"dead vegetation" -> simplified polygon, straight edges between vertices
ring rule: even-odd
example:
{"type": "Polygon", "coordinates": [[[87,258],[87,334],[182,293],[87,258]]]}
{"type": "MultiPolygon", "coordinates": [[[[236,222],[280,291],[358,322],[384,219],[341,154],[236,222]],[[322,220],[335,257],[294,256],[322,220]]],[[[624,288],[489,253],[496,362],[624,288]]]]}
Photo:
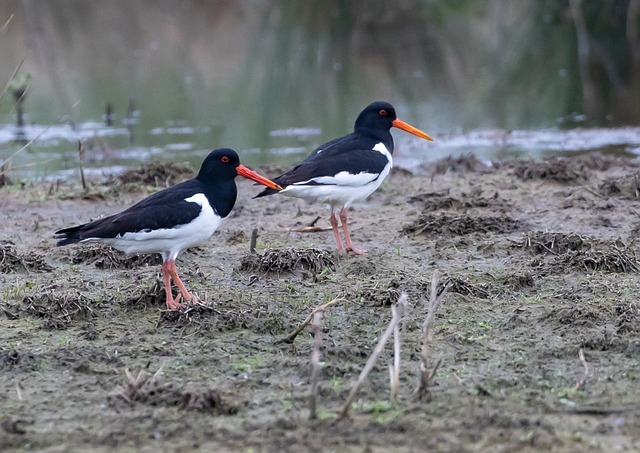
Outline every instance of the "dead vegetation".
{"type": "Polygon", "coordinates": [[[242,272],[257,272],[262,274],[266,274],[270,273],[275,274],[289,273],[297,271],[306,271],[315,274],[328,270],[332,271],[335,270],[335,261],[334,254],[328,251],[316,249],[307,249],[303,250],[289,249],[282,250],[274,249],[268,249],[262,254],[248,254],[242,257],[238,270],[242,272]]]}
{"type": "Polygon", "coordinates": [[[51,271],[52,269],[45,261],[43,256],[35,253],[20,254],[16,251],[15,244],[9,241],[0,242],[0,273],[10,274],[11,273],[39,271],[51,271]]]}
{"type": "Polygon", "coordinates": [[[587,182],[592,171],[606,171],[613,168],[623,168],[638,167],[639,163],[630,158],[599,153],[591,153],[569,158],[563,158],[554,156],[541,161],[531,160],[513,160],[494,164],[496,168],[504,167],[512,169],[514,175],[523,180],[545,180],[568,184],[581,184],[587,182]]]}
{"type": "Polygon", "coordinates": [[[92,264],[101,269],[130,269],[135,267],[150,266],[156,266],[161,264],[162,260],[159,254],[140,254],[128,255],[111,247],[100,244],[90,244],[75,249],[71,258],[72,264],[92,264]]]}
{"type": "MultiPolygon", "coordinates": [[[[360,388],[369,374],[373,369],[387,342],[396,329],[398,325],[404,318],[407,307],[407,303],[408,297],[406,293],[402,293],[397,302],[392,308],[392,317],[386,329],[380,335],[378,341],[356,381],[353,385],[340,413],[339,418],[342,419],[348,416],[348,413],[357,392],[360,388]]],[[[394,365],[391,369],[391,384],[392,394],[397,390],[397,386],[399,379],[399,363],[396,362],[397,368],[394,365]]]]}
{"type": "Polygon", "coordinates": [[[507,233],[515,231],[523,227],[521,222],[506,215],[498,216],[475,217],[467,215],[460,215],[456,216],[444,213],[438,215],[427,213],[422,215],[412,223],[403,227],[402,232],[409,235],[437,235],[452,236],[465,235],[473,233],[507,233]]]}
{"type": "Polygon", "coordinates": [[[433,346],[435,335],[435,317],[443,303],[446,295],[450,287],[448,283],[444,283],[441,290],[438,289],[440,285],[439,280],[439,272],[433,271],[429,301],[424,303],[424,312],[425,318],[422,327],[422,341],[419,368],[419,378],[418,385],[414,392],[417,397],[422,400],[426,400],[431,397],[430,390],[437,371],[441,363],[441,358],[434,361],[431,355],[431,350],[433,346]]]}
{"type": "MultiPolygon", "coordinates": [[[[308,263],[323,257],[303,250],[264,252],[245,258],[250,264],[242,274],[236,269],[248,249],[250,227],[262,231],[258,247],[292,241],[275,223],[292,224],[300,219],[280,200],[239,198],[244,209],[208,247],[224,249],[223,259],[217,253],[193,254],[190,278],[206,306],[196,305],[173,311],[164,311],[164,291],[156,269],[110,261],[110,257],[85,255],[73,272],[67,272],[75,250],[52,247],[46,258],[54,273],[2,274],[2,341],[0,362],[6,419],[6,431],[25,429],[8,447],[44,449],[67,442],[72,450],[100,446],[114,450],[130,448],[200,449],[210,451],[270,448],[274,450],[373,449],[456,451],[488,448],[577,451],[618,446],[633,452],[639,424],[636,370],[640,353],[640,312],[637,300],[637,246],[628,238],[638,219],[633,198],[605,199],[580,187],[561,187],[552,179],[520,184],[507,167],[461,177],[447,174],[437,192],[420,194],[407,209],[409,220],[385,197],[372,197],[370,208],[359,210],[358,237],[377,245],[368,255],[339,258],[330,246],[319,264],[308,263]],[[347,408],[351,419],[337,421],[349,392],[395,314],[391,312],[403,291],[409,295],[404,318],[390,328],[387,344],[347,408]],[[441,296],[446,286],[445,304],[434,314],[427,360],[423,360],[426,307],[432,296],[441,296]],[[421,240],[404,237],[397,231],[427,210],[432,214],[422,226],[421,240]],[[565,199],[572,194],[607,204],[606,212],[587,204],[565,207],[565,199]],[[349,300],[324,310],[321,320],[314,309],[337,295],[349,300]],[[69,414],[64,432],[49,423],[63,410],[69,414]],[[425,273],[436,267],[443,271],[433,292],[425,273]],[[516,234],[503,234],[502,219],[517,219],[516,234]],[[305,416],[314,403],[316,420],[308,421],[305,416]],[[596,221],[593,209],[611,223],[596,221]],[[260,225],[264,212],[275,214],[260,225]],[[11,421],[27,420],[15,430],[11,421]],[[86,425],[83,418],[92,417],[97,423],[86,425]],[[154,374],[165,363],[164,373],[154,374]]],[[[34,212],[47,219],[57,198],[39,205],[32,202],[9,223],[29,226],[34,212]]],[[[408,187],[429,187],[424,178],[398,173],[385,182],[394,195],[408,187]]],[[[26,239],[37,247],[50,236],[43,224],[26,239]]],[[[75,200],[59,203],[81,213],[88,203],[75,200]]],[[[305,205],[300,210],[311,220],[313,208],[305,205]]]]}
{"type": "Polygon", "coordinates": [[[490,298],[492,294],[489,286],[485,284],[474,284],[465,279],[449,276],[447,276],[442,279],[440,290],[441,291],[446,287],[450,293],[454,293],[478,298],[482,299],[486,299],[490,298]]]}
{"type": "Polygon", "coordinates": [[[79,292],[74,293],[66,292],[57,292],[50,288],[42,288],[26,296],[22,300],[20,304],[5,309],[17,310],[18,314],[23,313],[42,320],[42,327],[49,330],[58,330],[70,328],[74,322],[83,321],[87,321],[95,317],[99,316],[100,303],[89,298],[79,292]]]}
{"type": "Polygon", "coordinates": [[[554,233],[539,231],[525,233],[522,241],[516,244],[516,246],[528,251],[534,255],[544,255],[551,254],[556,255],[563,254],[569,251],[577,251],[589,246],[583,237],[575,233],[554,233]]]}
{"type": "Polygon", "coordinates": [[[632,199],[636,199],[640,198],[640,172],[635,172],[621,177],[609,178],[603,181],[598,187],[598,192],[603,196],[608,197],[612,196],[621,198],[632,199]]]}
{"type": "Polygon", "coordinates": [[[162,369],[153,374],[149,374],[143,370],[134,375],[126,368],[124,383],[113,389],[110,395],[111,402],[124,401],[131,405],[139,403],[157,407],[175,407],[185,410],[193,410],[201,412],[206,412],[213,415],[232,415],[238,412],[238,408],[225,402],[220,392],[215,389],[203,388],[185,389],[171,382],[164,382],[160,376],[162,369]]]}
{"type": "Polygon", "coordinates": [[[543,161],[525,160],[515,160],[502,164],[512,169],[514,175],[522,180],[548,180],[568,184],[577,184],[586,182],[588,176],[585,167],[584,163],[574,159],[568,159],[552,157],[543,161]]]}
{"type": "MultiPolygon", "coordinates": [[[[525,234],[523,240],[515,244],[516,247],[528,250],[531,254],[543,256],[550,255],[556,257],[549,265],[558,270],[569,268],[573,268],[583,272],[637,273],[640,269],[640,265],[634,249],[625,244],[620,240],[600,240],[576,234],[554,233],[536,231],[525,234]]],[[[535,261],[536,265],[540,266],[545,263],[535,261]]]]}
{"type": "Polygon", "coordinates": [[[136,283],[123,290],[120,300],[120,305],[125,308],[146,309],[150,307],[160,307],[165,306],[165,291],[164,286],[159,279],[155,279],[155,280],[146,286],[146,287],[136,283]]]}
{"type": "Polygon", "coordinates": [[[575,268],[584,272],[600,272],[598,271],[613,273],[636,273],[640,270],[638,261],[634,252],[614,244],[610,244],[602,248],[595,248],[567,253],[563,259],[564,263],[569,264],[575,268]]]}
{"type": "Polygon", "coordinates": [[[177,183],[195,176],[194,170],[188,165],[179,163],[167,162],[151,162],[142,165],[139,167],[128,170],[122,174],[117,176],[112,180],[107,182],[108,185],[115,183],[125,187],[138,187],[142,185],[158,187],[162,188],[171,186],[177,183]]]}
{"type": "Polygon", "coordinates": [[[489,165],[478,159],[472,152],[458,157],[450,156],[425,164],[421,165],[430,175],[450,173],[467,173],[472,172],[477,173],[487,171],[490,167],[489,165]]]}
{"type": "Polygon", "coordinates": [[[262,302],[243,300],[239,297],[216,301],[209,300],[206,304],[191,305],[177,310],[164,310],[160,312],[160,316],[157,322],[157,327],[182,332],[196,333],[200,336],[217,338],[221,333],[247,329],[261,334],[280,335],[289,330],[291,326],[292,313],[288,307],[276,306],[267,302],[262,302]]]}
{"type": "Polygon", "coordinates": [[[509,208],[509,204],[503,199],[499,195],[497,191],[492,194],[489,198],[482,195],[483,191],[480,189],[476,189],[468,193],[463,192],[457,197],[450,196],[449,191],[445,192],[431,192],[418,194],[409,197],[408,202],[413,203],[422,203],[422,208],[423,212],[437,211],[442,210],[452,210],[456,211],[474,208],[490,208],[503,211],[509,208]]]}

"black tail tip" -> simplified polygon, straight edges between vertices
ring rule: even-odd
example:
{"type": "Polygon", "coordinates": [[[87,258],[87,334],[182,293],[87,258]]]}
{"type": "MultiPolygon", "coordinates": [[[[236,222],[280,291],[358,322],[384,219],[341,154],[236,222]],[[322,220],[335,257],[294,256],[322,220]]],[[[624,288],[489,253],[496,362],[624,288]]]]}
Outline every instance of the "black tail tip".
{"type": "Polygon", "coordinates": [[[62,246],[79,242],[81,241],[81,238],[74,235],[65,230],[62,230],[55,232],[54,237],[57,241],[56,246],[62,246]]]}
{"type": "Polygon", "coordinates": [[[279,192],[279,190],[271,189],[272,188],[267,188],[253,197],[255,200],[255,198],[259,198],[265,196],[271,195],[279,192]]]}

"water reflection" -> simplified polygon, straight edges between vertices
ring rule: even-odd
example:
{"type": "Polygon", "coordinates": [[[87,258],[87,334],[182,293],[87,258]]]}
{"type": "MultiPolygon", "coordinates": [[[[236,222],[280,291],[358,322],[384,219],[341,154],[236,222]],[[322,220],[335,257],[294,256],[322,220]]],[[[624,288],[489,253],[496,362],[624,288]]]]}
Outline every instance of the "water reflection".
{"type": "MultiPolygon", "coordinates": [[[[198,162],[209,148],[231,146],[246,154],[250,164],[290,160],[308,153],[315,145],[348,132],[362,107],[375,99],[385,99],[396,105],[400,116],[432,134],[438,141],[419,149],[406,137],[397,135],[399,152],[432,158],[453,149],[446,144],[446,136],[468,137],[467,130],[516,130],[597,125],[638,124],[640,116],[640,43],[632,31],[640,28],[640,17],[630,9],[633,2],[618,0],[602,1],[498,0],[400,0],[393,2],[334,0],[256,0],[245,2],[213,1],[110,1],[88,4],[80,0],[8,0],[0,4],[0,41],[0,82],[31,76],[21,102],[6,95],[0,101],[0,159],[13,155],[22,145],[10,144],[12,139],[37,140],[12,160],[12,166],[37,164],[40,171],[56,172],[72,165],[78,139],[89,141],[86,152],[101,152],[102,161],[125,165],[119,156],[153,157],[198,162]],[[590,47],[579,49],[585,34],[590,47]],[[26,125],[12,129],[19,118],[26,125]]],[[[472,148],[486,158],[496,151],[494,144],[472,148]]],[[[545,144],[532,141],[529,146],[512,148],[528,152],[545,144]]]]}

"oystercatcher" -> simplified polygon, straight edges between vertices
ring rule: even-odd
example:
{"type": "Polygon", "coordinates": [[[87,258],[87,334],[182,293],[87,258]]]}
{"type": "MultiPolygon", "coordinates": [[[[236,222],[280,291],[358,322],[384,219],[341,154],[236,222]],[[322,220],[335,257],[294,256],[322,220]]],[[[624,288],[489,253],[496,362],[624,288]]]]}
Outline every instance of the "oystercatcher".
{"type": "Polygon", "coordinates": [[[162,273],[166,295],[166,304],[169,309],[176,309],[181,305],[180,298],[189,303],[194,299],[178,276],[175,260],[183,250],[203,243],[208,240],[234,206],[238,194],[234,178],[239,175],[275,190],[282,189],[277,184],[240,164],[238,153],[231,149],[222,147],[211,152],[204,160],[198,174],[195,178],[162,190],[146,198],[122,212],[84,224],[60,230],[55,233],[58,246],[81,242],[92,241],[102,242],[126,253],[161,253],[163,260],[162,273]],[[171,279],[178,286],[179,294],[174,298],[172,294],[171,279]]]}
{"type": "Polygon", "coordinates": [[[309,201],[318,201],[328,203],[331,208],[330,221],[339,252],[343,253],[345,249],[341,241],[336,214],[338,210],[345,237],[346,250],[360,255],[367,252],[353,246],[347,222],[348,207],[355,201],[365,199],[379,187],[392,168],[392,157],[394,146],[390,128],[395,127],[427,140],[433,140],[429,135],[397,118],[395,108],[387,102],[378,101],[370,104],[359,114],[355,122],[354,132],[319,146],[302,162],[273,181],[284,188],[280,191],[267,188],[255,197],[269,195],[278,192],[284,195],[303,199],[309,201]]]}

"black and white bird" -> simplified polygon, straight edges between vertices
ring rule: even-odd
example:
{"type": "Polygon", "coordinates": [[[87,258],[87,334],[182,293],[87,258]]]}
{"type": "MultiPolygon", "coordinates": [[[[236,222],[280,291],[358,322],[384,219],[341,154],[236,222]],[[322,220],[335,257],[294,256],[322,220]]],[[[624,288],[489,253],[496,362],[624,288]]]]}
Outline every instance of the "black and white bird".
{"type": "Polygon", "coordinates": [[[347,222],[347,209],[353,202],[367,198],[380,186],[392,168],[394,144],[390,129],[395,127],[427,140],[433,140],[429,135],[397,118],[396,112],[393,106],[386,102],[378,101],[370,104],[359,114],[355,122],[354,131],[347,135],[330,141],[316,148],[305,160],[274,180],[278,184],[284,188],[280,191],[268,188],[259,193],[256,197],[270,195],[277,192],[287,196],[301,198],[307,201],[317,201],[329,204],[331,209],[330,221],[339,252],[345,251],[338,228],[336,213],[338,211],[345,237],[346,250],[360,255],[367,252],[353,246],[347,222]]]}
{"type": "Polygon", "coordinates": [[[160,253],[164,261],[161,268],[166,295],[166,304],[169,309],[175,309],[181,306],[181,298],[186,304],[195,299],[178,276],[175,260],[183,250],[203,243],[209,239],[233,208],[237,195],[237,188],[234,179],[238,175],[254,181],[276,191],[281,188],[277,184],[240,164],[238,153],[228,147],[212,151],[205,159],[196,177],[155,193],[120,213],[84,224],[60,230],[55,233],[59,246],[80,242],[95,241],[104,243],[126,253],[160,253]],[[178,286],[179,293],[174,299],[171,287],[171,279],[178,286]]]}

